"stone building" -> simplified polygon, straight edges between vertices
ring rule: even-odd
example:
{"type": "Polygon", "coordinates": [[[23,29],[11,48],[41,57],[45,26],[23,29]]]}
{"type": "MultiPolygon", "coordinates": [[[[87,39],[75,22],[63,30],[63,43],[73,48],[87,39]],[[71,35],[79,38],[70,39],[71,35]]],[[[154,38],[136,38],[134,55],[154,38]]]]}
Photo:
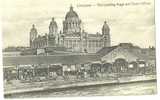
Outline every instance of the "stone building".
{"type": "Polygon", "coordinates": [[[84,30],[83,30],[81,26],[82,22],[78,15],[74,10],[72,6],[71,6],[69,11],[67,13],[63,22],[63,31],[58,31],[58,26],[54,18],[52,18],[52,20],[49,25],[49,34],[45,34],[44,36],[37,36],[38,33],[37,30],[33,24],[33,26],[30,32],[30,47],[32,48],[36,48],[55,47],[66,47],[69,51],[76,52],[83,52],[94,53],[104,47],[108,47],[111,45],[110,41],[110,29],[106,21],[104,23],[102,27],[102,33],[98,33],[94,34],[89,33],[84,30]]]}

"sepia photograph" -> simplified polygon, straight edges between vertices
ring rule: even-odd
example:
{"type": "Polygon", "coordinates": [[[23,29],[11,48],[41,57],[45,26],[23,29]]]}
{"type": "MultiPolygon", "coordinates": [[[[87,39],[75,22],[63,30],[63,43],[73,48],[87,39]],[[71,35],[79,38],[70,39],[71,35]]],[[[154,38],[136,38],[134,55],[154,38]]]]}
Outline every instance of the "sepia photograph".
{"type": "Polygon", "coordinates": [[[125,96],[156,95],[157,91],[156,50],[155,23],[155,4],[154,0],[33,0],[3,0],[1,8],[2,10],[2,47],[3,81],[3,92],[4,98],[44,98],[48,97],[52,98],[59,97],[75,97],[98,96],[125,96]]]}

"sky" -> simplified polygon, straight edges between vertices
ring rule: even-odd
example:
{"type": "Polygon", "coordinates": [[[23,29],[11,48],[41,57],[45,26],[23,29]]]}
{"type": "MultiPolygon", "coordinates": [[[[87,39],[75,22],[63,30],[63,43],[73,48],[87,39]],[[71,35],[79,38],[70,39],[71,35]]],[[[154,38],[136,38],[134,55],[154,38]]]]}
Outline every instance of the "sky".
{"type": "Polygon", "coordinates": [[[29,46],[29,33],[33,23],[35,25],[38,31],[38,34],[42,35],[48,32],[48,27],[52,17],[54,17],[58,25],[59,31],[62,30],[62,23],[64,19],[66,14],[69,10],[69,7],[72,5],[82,21],[84,30],[89,33],[94,34],[101,31],[102,26],[105,20],[106,20],[110,28],[111,42],[112,45],[116,45],[120,43],[126,43],[130,42],[141,47],[155,46],[155,37],[154,4],[154,0],[3,0],[1,8],[2,10],[2,31],[3,47],[14,46],[29,46]],[[119,6],[120,5],[113,6],[111,5],[119,3],[139,3],[139,5],[119,6]],[[97,6],[97,4],[108,4],[108,6],[97,6]],[[88,4],[93,6],[81,6],[79,5],[88,5],[88,4]]]}

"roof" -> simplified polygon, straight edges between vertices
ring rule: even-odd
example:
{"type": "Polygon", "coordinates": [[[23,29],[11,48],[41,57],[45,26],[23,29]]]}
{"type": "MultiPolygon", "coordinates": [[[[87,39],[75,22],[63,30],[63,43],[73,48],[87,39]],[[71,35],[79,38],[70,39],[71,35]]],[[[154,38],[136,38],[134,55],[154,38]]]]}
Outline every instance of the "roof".
{"type": "Polygon", "coordinates": [[[72,6],[71,5],[70,9],[69,13],[68,11],[65,17],[65,19],[72,18],[78,18],[78,14],[74,11],[72,6]]]}
{"type": "Polygon", "coordinates": [[[135,46],[134,46],[130,48],[127,48],[127,50],[136,56],[140,59],[147,60],[151,60],[156,59],[155,50],[156,49],[146,48],[142,48],[135,46]]]}
{"type": "Polygon", "coordinates": [[[97,53],[98,54],[102,57],[106,55],[118,47],[124,48],[123,49],[128,51],[130,53],[137,57],[139,58],[137,59],[146,60],[155,60],[156,58],[155,54],[155,50],[154,49],[146,48],[145,49],[135,46],[126,44],[125,46],[125,44],[121,45],[120,43],[120,45],[109,47],[105,47],[99,50],[97,53]]]}
{"type": "Polygon", "coordinates": [[[21,52],[21,55],[36,55],[37,54],[37,50],[35,49],[30,49],[32,48],[24,50],[21,52]]]}
{"type": "Polygon", "coordinates": [[[54,47],[45,47],[45,51],[47,52],[58,51],[67,51],[67,49],[65,47],[61,46],[56,46],[54,47]]]}
{"type": "Polygon", "coordinates": [[[3,48],[3,52],[20,52],[26,49],[28,49],[28,47],[24,47],[18,46],[20,47],[8,47],[4,49],[3,48]]]}
{"type": "Polygon", "coordinates": [[[57,55],[43,56],[26,56],[10,57],[3,57],[3,64],[4,66],[17,65],[22,64],[20,65],[35,64],[54,64],[58,63],[65,64],[78,64],[91,62],[100,60],[100,57],[98,55],[94,54],[73,54],[75,55],[71,54],[66,54],[61,55],[57,55]]]}
{"type": "Polygon", "coordinates": [[[77,32],[74,33],[70,33],[65,35],[65,37],[80,37],[80,33],[79,32],[75,33],[77,32]]]}
{"type": "Polygon", "coordinates": [[[114,46],[110,47],[104,47],[97,52],[97,55],[98,53],[101,57],[104,56],[116,48],[117,48],[117,46],[114,46]]]}
{"type": "Polygon", "coordinates": [[[134,55],[138,56],[139,59],[146,60],[155,60],[156,59],[156,55],[155,52],[151,52],[150,54],[145,54],[141,53],[137,54],[134,55]]]}
{"type": "Polygon", "coordinates": [[[88,37],[102,37],[102,35],[100,34],[88,34],[88,37]]]}

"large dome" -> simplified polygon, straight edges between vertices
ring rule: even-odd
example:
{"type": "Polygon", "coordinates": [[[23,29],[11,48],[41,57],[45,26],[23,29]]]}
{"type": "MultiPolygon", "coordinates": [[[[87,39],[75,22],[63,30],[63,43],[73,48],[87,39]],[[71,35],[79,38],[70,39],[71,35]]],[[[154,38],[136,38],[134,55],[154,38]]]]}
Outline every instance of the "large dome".
{"type": "Polygon", "coordinates": [[[70,9],[69,13],[68,11],[65,17],[65,19],[75,18],[79,18],[77,13],[74,11],[72,6],[71,5],[70,9]]]}

